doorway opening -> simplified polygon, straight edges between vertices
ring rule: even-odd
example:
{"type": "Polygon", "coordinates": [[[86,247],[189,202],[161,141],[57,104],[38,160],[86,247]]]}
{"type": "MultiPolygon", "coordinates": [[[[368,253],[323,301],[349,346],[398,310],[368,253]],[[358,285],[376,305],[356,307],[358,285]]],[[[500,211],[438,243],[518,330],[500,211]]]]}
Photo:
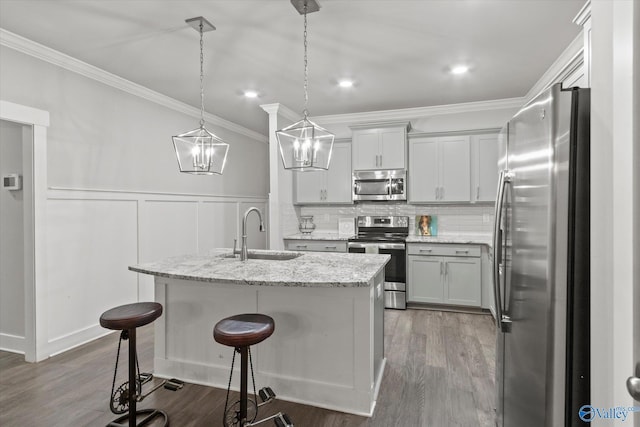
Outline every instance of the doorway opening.
{"type": "Polygon", "coordinates": [[[0,243],[0,349],[25,354],[25,225],[26,213],[24,203],[24,196],[30,197],[31,177],[24,175],[23,160],[23,147],[32,145],[32,126],[0,119],[0,176],[2,180],[0,187],[0,243]]]}
{"type": "Polygon", "coordinates": [[[47,296],[44,270],[46,266],[46,203],[47,180],[46,173],[47,154],[46,147],[49,112],[5,101],[0,100],[0,184],[0,230],[3,236],[0,248],[0,347],[11,352],[24,353],[26,362],[37,362],[50,356],[46,351],[47,338],[46,321],[47,296]]]}

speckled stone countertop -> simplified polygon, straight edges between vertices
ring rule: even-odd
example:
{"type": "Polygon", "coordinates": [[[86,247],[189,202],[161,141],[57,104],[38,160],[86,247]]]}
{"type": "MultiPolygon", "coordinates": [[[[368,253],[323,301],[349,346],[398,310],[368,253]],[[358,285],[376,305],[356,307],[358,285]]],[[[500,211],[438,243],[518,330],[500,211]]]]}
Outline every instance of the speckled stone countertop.
{"type": "Polygon", "coordinates": [[[250,250],[248,255],[299,255],[293,259],[281,260],[249,259],[243,262],[238,257],[230,258],[232,249],[214,249],[207,255],[184,255],[153,262],[130,266],[131,271],[169,278],[211,282],[237,283],[247,285],[313,287],[368,287],[371,279],[379,273],[390,259],[390,255],[374,254],[325,253],[283,251],[250,250]]]}
{"type": "Polygon", "coordinates": [[[282,239],[287,240],[319,240],[342,241],[346,241],[350,238],[355,237],[355,234],[348,235],[342,234],[335,232],[311,232],[313,233],[305,234],[299,233],[291,235],[286,236],[282,239]]]}
{"type": "Polygon", "coordinates": [[[406,238],[406,243],[444,243],[467,244],[483,244],[492,247],[492,235],[476,234],[472,234],[470,235],[451,235],[429,236],[421,236],[411,235],[406,238]]]}

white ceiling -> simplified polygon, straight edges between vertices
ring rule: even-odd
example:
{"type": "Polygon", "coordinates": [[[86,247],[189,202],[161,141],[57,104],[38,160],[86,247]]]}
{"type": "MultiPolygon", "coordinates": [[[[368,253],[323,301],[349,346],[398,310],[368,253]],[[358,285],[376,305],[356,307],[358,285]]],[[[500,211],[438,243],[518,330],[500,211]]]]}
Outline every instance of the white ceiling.
{"type": "MultiPolygon", "coordinates": [[[[572,22],[585,0],[320,0],[321,10],[309,15],[309,112],[314,116],[428,106],[518,97],[523,97],[559,55],[579,33],[580,28],[572,22]],[[468,63],[472,70],[467,76],[454,76],[446,72],[455,63],[468,63]],[[351,89],[338,89],[336,82],[343,77],[353,78],[357,84],[351,89]]],[[[206,111],[263,134],[267,133],[267,115],[258,105],[279,102],[296,111],[303,109],[303,18],[287,0],[0,0],[0,27],[161,93],[199,108],[199,34],[183,21],[202,15],[217,27],[217,31],[205,33],[205,93],[206,111]],[[248,89],[258,90],[259,99],[245,99],[241,94],[248,89]]]]}

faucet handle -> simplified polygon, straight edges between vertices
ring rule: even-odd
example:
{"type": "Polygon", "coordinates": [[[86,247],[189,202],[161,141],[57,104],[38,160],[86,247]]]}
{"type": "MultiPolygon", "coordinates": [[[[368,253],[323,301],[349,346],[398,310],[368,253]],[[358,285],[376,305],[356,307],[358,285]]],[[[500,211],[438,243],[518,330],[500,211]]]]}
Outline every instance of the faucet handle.
{"type": "Polygon", "coordinates": [[[237,244],[237,238],[234,238],[233,253],[234,257],[237,253],[239,253],[236,248],[237,244]]]}

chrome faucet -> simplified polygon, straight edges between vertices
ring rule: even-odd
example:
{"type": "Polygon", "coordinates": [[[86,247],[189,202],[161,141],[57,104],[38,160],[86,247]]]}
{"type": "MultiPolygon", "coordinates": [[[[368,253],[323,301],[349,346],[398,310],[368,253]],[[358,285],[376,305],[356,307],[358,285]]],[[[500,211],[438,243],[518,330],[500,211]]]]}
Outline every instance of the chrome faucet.
{"type": "MultiPolygon", "coordinates": [[[[261,211],[256,207],[250,207],[244,214],[242,226],[242,242],[240,254],[240,260],[245,262],[248,258],[247,241],[246,223],[248,215],[253,211],[254,211],[258,214],[260,222],[259,231],[263,232],[266,230],[264,225],[261,211]]],[[[234,243],[234,254],[235,252],[235,241],[234,243]]]]}

